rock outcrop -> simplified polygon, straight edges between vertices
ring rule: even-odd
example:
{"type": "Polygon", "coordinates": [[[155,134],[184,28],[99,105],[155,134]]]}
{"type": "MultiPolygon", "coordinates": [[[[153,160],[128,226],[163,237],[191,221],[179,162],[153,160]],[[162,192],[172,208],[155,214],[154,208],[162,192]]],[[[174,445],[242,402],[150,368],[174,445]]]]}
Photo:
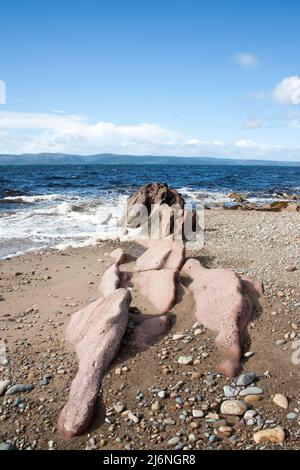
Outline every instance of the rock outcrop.
{"type": "Polygon", "coordinates": [[[175,270],[179,270],[182,266],[184,261],[185,253],[185,249],[184,244],[182,240],[174,240],[171,236],[170,238],[159,240],[154,240],[151,244],[149,248],[137,259],[136,264],[136,270],[141,272],[143,271],[165,269],[175,270]]]}
{"type": "Polygon", "coordinates": [[[161,314],[168,312],[174,305],[176,294],[177,270],[162,269],[160,270],[151,270],[139,273],[136,278],[136,282],[140,289],[142,294],[147,297],[158,313],[161,314]]]}
{"type": "Polygon", "coordinates": [[[220,366],[221,371],[229,377],[234,377],[240,372],[241,366],[240,362],[241,358],[241,346],[246,333],[248,324],[252,317],[254,292],[257,296],[261,295],[262,288],[258,289],[257,285],[247,278],[244,283],[231,269],[206,269],[195,259],[189,259],[183,267],[182,272],[188,275],[191,281],[188,287],[194,297],[196,310],[195,313],[198,320],[202,325],[217,333],[216,344],[225,357],[220,366]]]}
{"type": "Polygon", "coordinates": [[[152,205],[157,205],[161,206],[164,205],[171,207],[176,205],[182,209],[184,208],[184,199],[175,189],[171,188],[166,184],[157,182],[148,184],[142,187],[132,195],[129,198],[127,202],[127,214],[124,214],[122,219],[123,223],[130,227],[136,228],[145,224],[152,210],[152,205]],[[139,217],[137,222],[137,216],[135,208],[136,205],[143,205],[146,209],[144,217],[139,217]]]}
{"type": "Polygon", "coordinates": [[[107,297],[108,296],[112,293],[119,287],[120,283],[120,273],[118,264],[115,263],[106,270],[102,278],[98,289],[100,293],[103,297],[107,297]]]}
{"type": "Polygon", "coordinates": [[[75,347],[79,363],[78,372],[72,383],[68,401],[60,414],[59,423],[59,429],[66,435],[71,437],[81,434],[87,430],[93,417],[95,404],[99,391],[101,380],[103,375],[115,357],[117,353],[128,323],[128,310],[131,300],[131,295],[127,289],[118,289],[104,299],[100,299],[76,314],[68,327],[67,337],[75,347]]]}

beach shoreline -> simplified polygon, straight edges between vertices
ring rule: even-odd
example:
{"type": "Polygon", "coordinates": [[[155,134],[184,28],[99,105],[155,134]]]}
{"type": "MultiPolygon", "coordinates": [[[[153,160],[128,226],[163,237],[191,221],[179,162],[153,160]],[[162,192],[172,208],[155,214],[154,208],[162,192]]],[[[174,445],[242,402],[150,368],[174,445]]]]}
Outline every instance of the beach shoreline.
{"type": "MultiPolygon", "coordinates": [[[[87,434],[73,439],[64,438],[57,432],[57,421],[60,410],[66,402],[71,381],[76,372],[77,366],[75,355],[64,339],[64,330],[72,314],[97,298],[97,288],[104,270],[112,263],[106,253],[121,245],[116,241],[105,241],[96,246],[60,250],[50,249],[34,252],[0,261],[0,338],[6,343],[8,364],[0,367],[0,380],[8,379],[10,384],[29,383],[35,386],[29,393],[0,397],[0,427],[1,441],[12,441],[17,448],[55,449],[169,449],[168,443],[180,430],[184,430],[180,441],[194,449],[258,448],[253,439],[254,425],[248,425],[232,417],[226,420],[227,434],[221,436],[215,423],[223,419],[219,412],[220,400],[224,397],[223,386],[233,382],[216,372],[217,356],[212,333],[202,328],[201,334],[194,336],[193,302],[191,298],[182,298],[172,310],[175,322],[169,335],[161,339],[147,351],[136,353],[129,348],[125,337],[117,357],[104,378],[94,421],[87,434]],[[140,416],[138,423],[134,423],[114,410],[114,404],[124,402],[124,410],[130,410],[140,416]],[[188,353],[200,358],[199,363],[184,367],[177,364],[178,357],[188,353]],[[192,409],[203,410],[203,419],[194,419],[192,409]],[[157,398],[157,389],[167,391],[165,399],[157,398]],[[183,334],[182,339],[172,340],[173,334],[183,334]],[[172,388],[180,381],[184,382],[180,389],[172,388]]],[[[246,372],[255,372],[262,379],[257,383],[263,390],[263,399],[251,405],[266,423],[270,419],[286,430],[285,448],[299,448],[298,413],[294,411],[299,405],[300,366],[292,363],[292,343],[300,337],[300,283],[299,268],[300,224],[299,213],[216,210],[206,210],[205,215],[205,246],[197,252],[186,254],[196,256],[207,267],[227,267],[265,283],[265,296],[261,303],[262,312],[251,324],[249,330],[251,342],[247,349],[255,354],[243,361],[246,372]],[[289,410],[283,410],[271,401],[275,393],[282,393],[289,398],[289,410]],[[296,413],[295,419],[288,419],[287,413],[296,413]]],[[[124,271],[132,269],[134,257],[138,255],[134,241],[121,244],[130,260],[121,267],[124,271]]],[[[132,307],[151,314],[151,306],[139,292],[133,291],[132,307]]],[[[265,448],[275,448],[268,444],[265,448]]]]}

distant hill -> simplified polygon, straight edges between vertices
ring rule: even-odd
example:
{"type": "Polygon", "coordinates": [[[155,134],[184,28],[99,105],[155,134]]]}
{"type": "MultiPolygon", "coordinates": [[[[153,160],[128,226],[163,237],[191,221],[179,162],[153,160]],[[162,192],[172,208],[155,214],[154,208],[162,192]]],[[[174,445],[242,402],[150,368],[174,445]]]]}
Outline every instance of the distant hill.
{"type": "Polygon", "coordinates": [[[0,155],[0,165],[70,165],[93,164],[103,164],[107,165],[114,164],[150,164],[185,165],[243,165],[247,166],[251,165],[268,166],[299,166],[300,162],[292,162],[257,160],[229,158],[197,157],[161,156],[140,156],[128,155],[106,154],[91,155],[87,156],[58,153],[41,153],[37,154],[19,154],[21,155],[4,154],[0,155]]]}

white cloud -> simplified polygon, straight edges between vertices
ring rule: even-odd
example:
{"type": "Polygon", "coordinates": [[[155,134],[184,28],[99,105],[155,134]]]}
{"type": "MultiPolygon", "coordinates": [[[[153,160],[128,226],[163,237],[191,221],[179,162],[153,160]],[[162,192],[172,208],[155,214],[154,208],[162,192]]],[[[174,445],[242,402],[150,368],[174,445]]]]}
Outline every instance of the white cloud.
{"type": "Polygon", "coordinates": [[[0,153],[31,153],[48,152],[81,154],[116,153],[142,155],[165,155],[231,157],[259,158],[285,160],[292,159],[300,162],[300,148],[277,146],[241,139],[232,143],[223,141],[219,139],[211,140],[202,139],[197,136],[187,136],[152,123],[145,123],[134,125],[122,125],[109,122],[102,122],[90,123],[85,116],[75,115],[63,115],[56,113],[27,113],[4,111],[0,113],[0,153]]]}
{"type": "Polygon", "coordinates": [[[235,59],[236,61],[241,67],[246,68],[255,68],[259,63],[258,57],[255,55],[251,53],[247,52],[248,53],[238,53],[235,55],[235,59]]]}
{"type": "Polygon", "coordinates": [[[273,96],[275,101],[281,104],[291,104],[296,105],[300,104],[300,76],[292,76],[284,79],[276,86],[273,92],[273,96]]]}
{"type": "Polygon", "coordinates": [[[246,129],[257,129],[262,127],[263,125],[263,119],[259,118],[249,118],[244,122],[242,127],[246,129]]]}

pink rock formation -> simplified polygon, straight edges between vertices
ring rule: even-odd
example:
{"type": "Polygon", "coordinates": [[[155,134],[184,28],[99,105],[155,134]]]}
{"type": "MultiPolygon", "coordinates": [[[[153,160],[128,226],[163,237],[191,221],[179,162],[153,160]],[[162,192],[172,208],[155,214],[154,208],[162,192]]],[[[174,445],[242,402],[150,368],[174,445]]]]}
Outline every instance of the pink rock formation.
{"type": "Polygon", "coordinates": [[[140,273],[137,277],[136,281],[141,290],[142,294],[146,296],[160,314],[164,313],[170,310],[175,303],[176,290],[177,270],[162,269],[160,270],[152,270],[140,273]]]}
{"type": "Polygon", "coordinates": [[[157,240],[152,241],[150,247],[137,259],[136,264],[136,270],[141,272],[143,271],[165,269],[177,270],[180,269],[184,261],[185,251],[184,244],[182,240],[174,240],[171,236],[170,238],[157,240]]]}
{"type": "Polygon", "coordinates": [[[118,289],[105,299],[100,299],[87,308],[75,314],[68,328],[68,337],[75,346],[79,362],[78,372],[72,383],[68,400],[59,417],[59,429],[69,437],[81,434],[87,430],[93,417],[95,405],[99,390],[102,377],[117,353],[122,338],[125,332],[128,321],[128,310],[131,299],[129,291],[125,289],[118,289]]]}
{"type": "Polygon", "coordinates": [[[253,309],[253,303],[254,293],[257,296],[261,295],[262,288],[248,278],[243,282],[231,269],[207,269],[201,266],[200,262],[195,259],[189,259],[185,264],[182,271],[188,275],[192,282],[188,286],[193,295],[196,306],[196,317],[201,324],[211,330],[217,333],[216,343],[225,357],[224,361],[219,365],[222,372],[229,377],[234,377],[240,372],[241,366],[240,362],[241,358],[241,345],[244,339],[247,329],[247,325],[251,321],[253,309]]]}
{"type": "Polygon", "coordinates": [[[109,253],[109,256],[114,260],[115,264],[119,265],[123,263],[125,259],[125,257],[124,252],[122,248],[118,248],[109,253]]]}
{"type": "Polygon", "coordinates": [[[116,264],[114,264],[108,268],[103,275],[98,289],[101,295],[105,297],[109,296],[115,290],[119,287],[120,283],[120,277],[119,266],[116,264]]]}
{"type": "Polygon", "coordinates": [[[130,340],[130,345],[134,348],[138,350],[145,350],[153,344],[155,340],[162,336],[167,334],[170,328],[171,322],[170,318],[165,315],[163,316],[158,316],[147,319],[143,318],[139,325],[135,326],[130,340]]]}

